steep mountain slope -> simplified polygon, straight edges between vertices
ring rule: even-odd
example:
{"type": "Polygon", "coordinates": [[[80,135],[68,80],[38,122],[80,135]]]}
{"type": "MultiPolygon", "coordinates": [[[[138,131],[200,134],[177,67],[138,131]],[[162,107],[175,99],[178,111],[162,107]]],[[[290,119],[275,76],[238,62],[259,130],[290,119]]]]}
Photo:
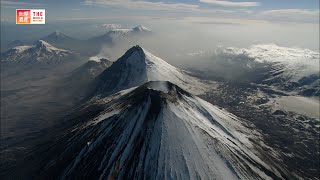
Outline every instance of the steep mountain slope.
{"type": "Polygon", "coordinates": [[[66,122],[74,122],[73,126],[66,128],[62,138],[54,144],[45,161],[49,164],[45,166],[42,176],[57,177],[63,179],[75,178],[108,179],[229,179],[259,179],[286,178],[286,172],[283,167],[277,166],[277,154],[270,148],[265,146],[259,133],[249,129],[247,124],[241,121],[237,117],[190,94],[170,82],[149,82],[139,87],[119,92],[109,97],[89,102],[75,112],[75,118],[66,122]]]}
{"type": "Polygon", "coordinates": [[[106,68],[111,66],[112,64],[112,62],[106,59],[103,58],[98,61],[95,61],[91,60],[86,63],[80,67],[76,69],[72,72],[71,71],[71,76],[75,78],[85,77],[91,77],[91,78],[95,77],[105,70],[106,68]]]}
{"type": "Polygon", "coordinates": [[[120,90],[127,89],[132,87],[139,86],[149,81],[169,81],[176,84],[189,91],[196,94],[200,94],[205,92],[209,86],[211,82],[205,82],[198,79],[189,75],[186,71],[181,70],[169,64],[163,60],[153,55],[149,52],[139,46],[135,46],[130,49],[118,60],[111,66],[98,76],[92,86],[92,93],[96,95],[99,94],[105,95],[109,95],[116,92],[120,90]]]}
{"type": "Polygon", "coordinates": [[[67,59],[71,59],[76,57],[79,56],[75,53],[67,50],[57,48],[42,40],[38,40],[34,45],[28,46],[18,46],[11,49],[7,51],[2,54],[1,59],[2,63],[18,63],[25,64],[44,63],[48,63],[48,64],[60,62],[67,59]]]}
{"type": "Polygon", "coordinates": [[[74,70],[67,75],[67,77],[60,80],[60,84],[57,90],[59,92],[66,94],[72,95],[74,98],[74,100],[79,100],[85,96],[86,90],[94,78],[95,78],[107,68],[111,66],[112,62],[106,59],[101,59],[98,61],[89,61],[74,70]]]}

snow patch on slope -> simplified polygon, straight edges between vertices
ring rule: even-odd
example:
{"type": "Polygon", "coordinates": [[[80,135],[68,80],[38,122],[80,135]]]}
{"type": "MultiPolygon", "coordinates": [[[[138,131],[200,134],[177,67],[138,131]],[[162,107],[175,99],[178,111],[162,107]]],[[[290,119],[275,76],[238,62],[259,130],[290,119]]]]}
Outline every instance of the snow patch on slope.
{"type": "Polygon", "coordinates": [[[201,94],[203,93],[210,88],[210,83],[208,82],[201,81],[201,80],[191,76],[185,71],[177,68],[171,65],[165,61],[149,52],[147,50],[143,49],[143,51],[145,55],[145,60],[147,72],[147,80],[150,81],[168,81],[172,83],[176,84],[189,91],[195,94],[201,94]]]}
{"type": "Polygon", "coordinates": [[[152,81],[148,84],[148,88],[151,89],[162,92],[166,93],[170,92],[169,91],[168,83],[167,82],[163,82],[159,83],[160,82],[154,82],[152,81]]]}
{"type": "Polygon", "coordinates": [[[29,46],[26,45],[22,46],[18,46],[11,49],[13,49],[17,51],[17,53],[20,53],[33,47],[34,46],[29,46]]]}

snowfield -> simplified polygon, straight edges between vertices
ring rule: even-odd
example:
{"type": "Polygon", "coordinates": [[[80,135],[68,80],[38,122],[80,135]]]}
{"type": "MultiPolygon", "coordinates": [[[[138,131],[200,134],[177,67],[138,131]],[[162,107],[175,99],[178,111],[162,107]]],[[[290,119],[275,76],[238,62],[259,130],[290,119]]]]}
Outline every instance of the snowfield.
{"type": "Polygon", "coordinates": [[[258,45],[253,45],[248,48],[224,47],[218,47],[217,49],[210,51],[203,51],[191,52],[187,54],[193,69],[200,72],[204,71],[208,72],[204,76],[215,79],[222,79],[226,81],[237,82],[253,83],[270,87],[282,91],[291,95],[296,95],[309,97],[320,95],[320,78],[319,74],[320,64],[320,56],[319,52],[314,51],[307,49],[292,47],[283,47],[273,44],[256,44],[258,45]],[[201,61],[199,64],[197,60],[201,61]]]}
{"type": "Polygon", "coordinates": [[[263,44],[259,45],[254,45],[247,49],[243,48],[237,48],[229,47],[223,52],[238,55],[242,54],[254,59],[256,61],[262,63],[275,63],[283,67],[278,69],[274,74],[280,73],[279,75],[286,77],[290,81],[296,82],[303,78],[303,77],[307,77],[314,74],[319,74],[320,65],[319,60],[319,52],[315,52],[308,49],[295,48],[281,47],[274,44],[263,44]]]}

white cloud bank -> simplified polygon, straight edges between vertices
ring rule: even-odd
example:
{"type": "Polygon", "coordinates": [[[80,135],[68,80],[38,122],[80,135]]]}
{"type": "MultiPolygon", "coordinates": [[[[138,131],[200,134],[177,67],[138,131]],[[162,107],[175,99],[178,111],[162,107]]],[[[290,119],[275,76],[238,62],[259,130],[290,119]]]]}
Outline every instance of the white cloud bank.
{"type": "Polygon", "coordinates": [[[182,3],[171,3],[157,2],[141,1],[121,0],[87,0],[83,3],[86,5],[95,5],[110,6],[121,7],[129,9],[149,10],[151,11],[154,10],[196,10],[200,7],[198,5],[182,3]]]}
{"type": "Polygon", "coordinates": [[[275,20],[299,22],[306,22],[319,23],[319,10],[305,9],[278,9],[274,10],[269,10],[260,12],[257,16],[259,18],[270,20],[275,20]]]}
{"type": "Polygon", "coordinates": [[[258,2],[235,2],[231,1],[217,0],[200,0],[200,2],[209,4],[214,5],[228,7],[251,7],[260,6],[260,3],[258,2]]]}
{"type": "Polygon", "coordinates": [[[250,1],[240,2],[221,0],[199,0],[199,4],[179,3],[155,2],[146,1],[142,0],[85,0],[83,4],[91,6],[111,7],[124,8],[129,10],[152,11],[161,11],[180,12],[184,12],[190,14],[190,12],[196,13],[198,15],[203,16],[208,16],[212,17],[217,15],[221,17],[253,20],[261,20],[274,21],[289,22],[306,23],[319,24],[319,9],[283,9],[259,10],[249,10],[250,7],[260,6],[263,5],[259,2],[250,1]],[[223,7],[220,9],[213,7],[204,7],[200,4],[202,3],[220,6],[223,7]]]}

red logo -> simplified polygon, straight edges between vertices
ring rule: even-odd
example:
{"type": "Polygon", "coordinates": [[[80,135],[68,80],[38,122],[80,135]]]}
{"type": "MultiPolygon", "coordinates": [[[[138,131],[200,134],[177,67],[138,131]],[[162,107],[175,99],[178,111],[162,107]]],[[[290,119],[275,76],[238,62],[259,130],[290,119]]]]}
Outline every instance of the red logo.
{"type": "Polygon", "coordinates": [[[45,9],[16,9],[16,24],[45,24],[45,9]]]}
{"type": "Polygon", "coordinates": [[[21,10],[16,10],[16,24],[30,24],[31,22],[31,10],[23,10],[19,9],[21,10]]]}

